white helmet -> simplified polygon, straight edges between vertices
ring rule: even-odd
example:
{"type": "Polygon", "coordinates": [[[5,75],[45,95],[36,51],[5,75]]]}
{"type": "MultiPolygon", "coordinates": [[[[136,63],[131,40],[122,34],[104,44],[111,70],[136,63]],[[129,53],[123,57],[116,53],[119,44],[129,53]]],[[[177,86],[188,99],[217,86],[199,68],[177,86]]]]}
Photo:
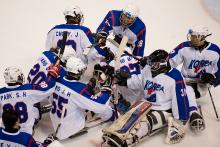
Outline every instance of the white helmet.
{"type": "Polygon", "coordinates": [[[11,83],[15,83],[24,84],[25,80],[24,76],[21,70],[16,67],[9,67],[5,69],[4,74],[5,83],[7,84],[11,83]]]}
{"type": "Polygon", "coordinates": [[[75,74],[81,74],[85,71],[86,67],[86,66],[82,61],[81,59],[75,57],[71,57],[67,60],[66,67],[67,72],[69,72],[75,74]]]}
{"type": "Polygon", "coordinates": [[[212,34],[210,33],[209,32],[209,31],[207,27],[201,26],[193,26],[195,27],[191,27],[188,32],[190,35],[193,35],[206,37],[212,34]]]}
{"type": "Polygon", "coordinates": [[[63,13],[65,17],[68,16],[76,17],[80,16],[80,24],[81,26],[84,22],[84,17],[83,13],[79,7],[80,6],[73,6],[75,7],[70,7],[65,9],[63,13]]]}
{"type": "Polygon", "coordinates": [[[139,13],[139,11],[140,11],[138,7],[132,4],[130,4],[126,6],[122,11],[123,13],[130,17],[134,18],[138,17],[139,13]]]}
{"type": "Polygon", "coordinates": [[[205,39],[206,37],[211,35],[211,33],[209,33],[208,28],[203,26],[193,26],[195,27],[191,27],[188,32],[187,37],[187,38],[190,42],[191,46],[195,48],[196,49],[203,49],[203,47],[201,47],[205,44],[206,40],[205,39]]]}
{"type": "Polygon", "coordinates": [[[127,5],[123,10],[122,8],[122,12],[120,16],[120,21],[121,25],[126,26],[124,27],[128,27],[132,25],[135,21],[139,14],[139,8],[136,6],[132,4],[127,5]]]}

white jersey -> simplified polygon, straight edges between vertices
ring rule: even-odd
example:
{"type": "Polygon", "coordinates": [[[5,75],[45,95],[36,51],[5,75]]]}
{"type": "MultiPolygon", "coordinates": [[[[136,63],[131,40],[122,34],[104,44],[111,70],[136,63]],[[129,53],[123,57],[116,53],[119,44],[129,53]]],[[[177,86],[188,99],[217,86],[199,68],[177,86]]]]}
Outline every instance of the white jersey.
{"type": "Polygon", "coordinates": [[[11,133],[7,132],[2,128],[0,128],[0,143],[1,147],[39,147],[39,144],[37,144],[32,136],[33,135],[31,135],[27,133],[18,131],[19,132],[11,133]]]}
{"type": "Polygon", "coordinates": [[[33,127],[35,120],[35,113],[33,105],[38,102],[39,102],[44,99],[51,95],[54,89],[53,87],[55,84],[55,82],[53,78],[49,83],[43,82],[39,85],[26,84],[19,86],[12,86],[4,87],[0,89],[0,111],[2,114],[3,110],[12,109],[14,108],[17,113],[18,111],[20,121],[21,129],[21,131],[26,132],[30,134],[32,134],[33,127]]]}
{"type": "Polygon", "coordinates": [[[183,64],[182,69],[181,71],[184,77],[189,79],[200,78],[200,74],[204,72],[212,73],[213,75],[214,73],[218,80],[217,86],[218,85],[220,84],[220,58],[219,60],[220,54],[220,50],[218,46],[212,43],[209,43],[207,47],[202,50],[203,51],[196,50],[190,46],[190,42],[186,41],[188,42],[184,42],[179,45],[173,50],[169,53],[169,57],[170,63],[172,67],[176,67],[181,64],[183,64]]]}
{"type": "MultiPolygon", "coordinates": [[[[142,79],[141,71],[139,63],[137,63],[137,60],[136,60],[130,56],[123,54],[120,59],[120,69],[123,70],[129,71],[130,75],[136,77],[136,76],[140,79],[142,79]]],[[[131,89],[125,86],[119,86],[120,93],[122,94],[123,98],[130,102],[132,105],[135,101],[140,100],[144,97],[144,91],[141,89],[131,89]]]]}
{"type": "Polygon", "coordinates": [[[93,44],[95,43],[91,32],[89,28],[83,26],[71,24],[62,24],[56,26],[50,30],[47,36],[46,45],[46,50],[51,50],[49,49],[54,48],[61,47],[62,40],[64,31],[68,31],[66,46],[70,46],[70,47],[72,50],[72,54],[73,54],[78,58],[79,58],[86,64],[91,60],[93,60],[97,58],[100,58],[105,55],[104,54],[102,50],[100,48],[96,47],[97,48],[92,48],[93,52],[87,56],[83,54],[84,50],[89,47],[93,44]]]}
{"type": "Polygon", "coordinates": [[[189,116],[189,105],[188,98],[186,94],[186,90],[184,81],[181,74],[178,70],[174,68],[170,70],[170,71],[166,73],[162,73],[154,77],[152,77],[150,69],[150,67],[146,65],[142,71],[142,75],[143,79],[139,80],[141,79],[133,77],[130,79],[128,79],[128,87],[132,89],[142,88],[144,91],[145,95],[144,99],[152,103],[152,109],[155,110],[168,110],[172,109],[172,113],[175,119],[183,120],[187,120],[189,116]]]}
{"type": "Polygon", "coordinates": [[[65,139],[72,135],[76,133],[85,127],[85,110],[94,111],[92,112],[96,113],[104,120],[111,118],[112,114],[112,109],[108,104],[110,97],[110,93],[106,91],[103,92],[96,96],[92,95],[86,84],[73,80],[71,81],[67,80],[64,76],[64,78],[59,79],[56,84],[55,91],[53,95],[52,111],[50,113],[51,120],[53,125],[53,128],[56,129],[58,125],[61,121],[61,125],[57,134],[57,136],[60,140],[65,139]],[[63,108],[65,108],[65,111],[64,118],[61,120],[62,113],[63,108]]]}

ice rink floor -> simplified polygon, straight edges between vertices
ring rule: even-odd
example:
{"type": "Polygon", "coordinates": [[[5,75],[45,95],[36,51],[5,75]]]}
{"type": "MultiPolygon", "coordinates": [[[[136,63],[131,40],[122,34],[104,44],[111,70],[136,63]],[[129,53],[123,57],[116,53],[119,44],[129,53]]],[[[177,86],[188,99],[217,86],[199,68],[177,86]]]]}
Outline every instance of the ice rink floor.
{"type": "MultiPolygon", "coordinates": [[[[169,51],[175,47],[180,43],[186,40],[187,31],[191,25],[202,25],[207,26],[212,34],[212,36],[208,37],[208,41],[213,42],[220,46],[220,0],[143,0],[113,0],[109,1],[105,0],[36,0],[8,0],[6,1],[0,0],[0,17],[1,21],[0,26],[0,47],[1,53],[0,64],[0,85],[5,87],[3,76],[4,69],[9,66],[16,66],[22,69],[26,76],[33,65],[35,64],[38,57],[44,49],[47,32],[55,25],[60,24],[65,22],[62,12],[66,6],[75,5],[79,5],[83,11],[85,16],[85,26],[87,26],[94,32],[108,11],[112,9],[121,9],[127,4],[132,2],[139,6],[141,11],[140,17],[144,22],[147,28],[145,56],[157,49],[162,48],[169,51]]],[[[220,122],[216,121],[216,119],[209,95],[208,94],[197,102],[201,104],[204,117],[206,124],[206,130],[200,134],[194,134],[188,128],[184,139],[181,143],[171,146],[174,147],[220,147],[220,122]]],[[[101,138],[101,129],[109,124],[106,124],[92,129],[86,134],[77,138],[62,141],[63,146],[70,147],[96,147],[100,146],[101,138]]],[[[45,139],[47,135],[53,132],[48,115],[44,115],[43,119],[36,128],[34,139],[41,141],[45,139]]],[[[170,146],[165,144],[165,132],[161,132],[137,145],[137,147],[163,147],[170,146]]],[[[211,89],[217,110],[220,116],[220,87],[211,89]]]]}

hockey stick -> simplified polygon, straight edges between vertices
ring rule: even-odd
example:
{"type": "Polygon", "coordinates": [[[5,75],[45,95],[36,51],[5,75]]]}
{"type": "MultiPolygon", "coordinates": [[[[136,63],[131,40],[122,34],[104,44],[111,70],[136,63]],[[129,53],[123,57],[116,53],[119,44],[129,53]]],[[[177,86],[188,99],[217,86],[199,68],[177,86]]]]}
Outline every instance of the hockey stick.
{"type": "MultiPolygon", "coordinates": [[[[58,55],[58,60],[57,60],[55,65],[58,65],[60,63],[61,57],[62,57],[64,52],[67,39],[68,32],[66,30],[65,32],[64,30],[63,35],[61,46],[60,51],[58,55]]],[[[60,121],[56,129],[54,136],[56,137],[60,127],[65,114],[66,106],[65,104],[62,109],[62,111],[60,121]]]]}
{"type": "Polygon", "coordinates": [[[103,121],[99,123],[91,125],[92,126],[85,127],[81,130],[75,134],[69,137],[71,139],[82,135],[88,133],[88,129],[89,130],[98,126],[100,126],[108,122],[110,122],[108,119],[107,121],[103,121]]]}
{"type": "MultiPolygon", "coordinates": [[[[115,59],[116,63],[116,67],[114,68],[119,69],[120,69],[120,58],[124,51],[124,49],[128,41],[128,37],[127,36],[123,36],[122,40],[115,55],[116,55],[115,59]]],[[[116,119],[118,118],[117,107],[116,107],[118,99],[119,99],[119,90],[117,85],[116,87],[115,83],[112,88],[113,90],[113,96],[112,96],[114,108],[115,110],[115,115],[116,119]]]]}
{"type": "Polygon", "coordinates": [[[68,33],[69,32],[65,31],[63,32],[63,36],[61,44],[60,51],[58,55],[58,60],[56,61],[56,65],[58,65],[59,64],[64,52],[67,39],[68,33]]]}
{"type": "Polygon", "coordinates": [[[141,59],[134,55],[126,51],[124,51],[125,54],[132,57],[133,58],[140,62],[141,60],[141,59]]]}
{"type": "Polygon", "coordinates": [[[66,106],[65,104],[62,109],[62,111],[60,121],[56,129],[54,136],[55,137],[57,138],[57,134],[59,130],[63,119],[65,114],[66,106]]]}
{"type": "Polygon", "coordinates": [[[91,49],[91,48],[95,47],[99,45],[98,41],[97,43],[95,43],[84,49],[83,54],[84,55],[88,55],[91,49]]]}
{"type": "Polygon", "coordinates": [[[218,122],[219,120],[219,118],[215,105],[212,95],[210,91],[210,88],[208,88],[208,90],[212,104],[214,109],[217,120],[218,122]]]}

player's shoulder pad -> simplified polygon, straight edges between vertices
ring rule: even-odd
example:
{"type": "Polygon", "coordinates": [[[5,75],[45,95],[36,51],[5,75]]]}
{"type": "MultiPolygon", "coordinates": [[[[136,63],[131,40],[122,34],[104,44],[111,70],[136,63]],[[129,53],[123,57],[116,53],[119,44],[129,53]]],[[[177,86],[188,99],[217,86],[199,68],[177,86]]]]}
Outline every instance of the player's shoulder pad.
{"type": "Polygon", "coordinates": [[[146,32],[146,27],[143,21],[138,17],[137,17],[134,23],[135,24],[133,24],[129,27],[131,31],[135,33],[135,35],[136,33],[138,37],[139,35],[144,33],[142,32],[146,32]]]}
{"type": "Polygon", "coordinates": [[[169,58],[171,58],[175,56],[175,55],[179,53],[179,50],[180,52],[183,48],[190,47],[190,42],[188,41],[184,42],[181,43],[169,53],[169,58]]]}
{"type": "Polygon", "coordinates": [[[56,56],[53,52],[49,51],[44,51],[43,53],[44,57],[45,55],[47,59],[48,58],[51,63],[55,63],[55,56],[56,56]]]}
{"type": "Polygon", "coordinates": [[[76,81],[73,82],[73,81],[66,80],[65,77],[63,78],[61,78],[57,81],[60,83],[66,86],[76,92],[79,93],[84,89],[87,88],[87,85],[83,83],[76,81]]]}
{"type": "Polygon", "coordinates": [[[183,81],[183,77],[180,71],[175,68],[172,68],[168,73],[167,71],[166,75],[173,79],[177,82],[178,81],[183,81]]]}
{"type": "Polygon", "coordinates": [[[219,57],[220,55],[220,49],[216,44],[212,43],[209,44],[211,44],[209,48],[206,50],[211,50],[218,53],[219,57]]]}

